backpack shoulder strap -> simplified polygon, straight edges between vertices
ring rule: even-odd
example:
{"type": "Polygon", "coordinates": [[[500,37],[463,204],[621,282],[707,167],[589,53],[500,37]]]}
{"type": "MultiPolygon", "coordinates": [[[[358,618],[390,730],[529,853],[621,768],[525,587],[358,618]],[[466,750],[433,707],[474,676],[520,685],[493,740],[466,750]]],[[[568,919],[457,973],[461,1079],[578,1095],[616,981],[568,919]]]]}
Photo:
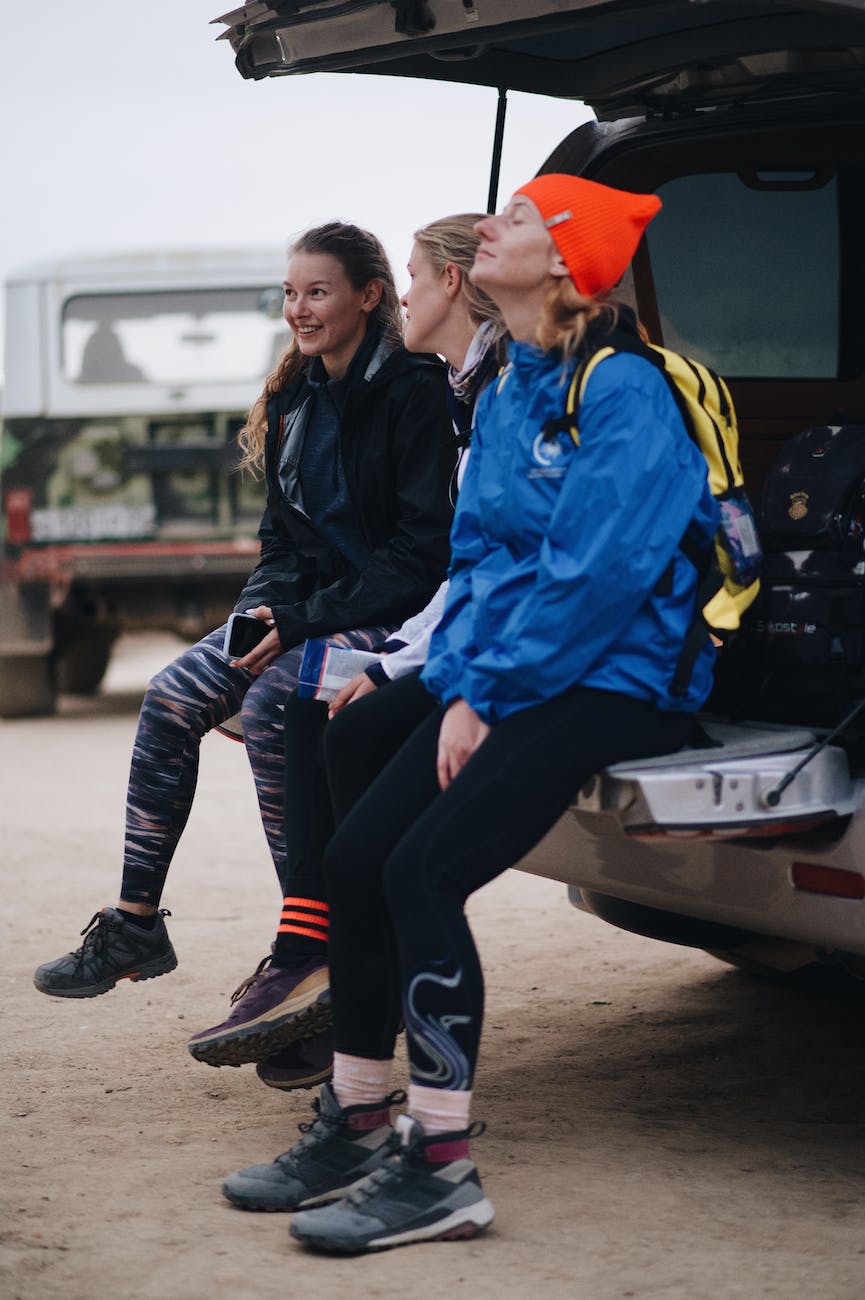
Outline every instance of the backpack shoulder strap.
{"type": "Polygon", "coordinates": [[[551,417],[543,423],[544,438],[551,439],[561,432],[568,433],[577,448],[580,444],[579,429],[577,415],[589,377],[599,362],[615,353],[616,349],[611,346],[604,346],[583,358],[575,369],[569,384],[565,405],[565,411],[561,416],[551,417]]]}

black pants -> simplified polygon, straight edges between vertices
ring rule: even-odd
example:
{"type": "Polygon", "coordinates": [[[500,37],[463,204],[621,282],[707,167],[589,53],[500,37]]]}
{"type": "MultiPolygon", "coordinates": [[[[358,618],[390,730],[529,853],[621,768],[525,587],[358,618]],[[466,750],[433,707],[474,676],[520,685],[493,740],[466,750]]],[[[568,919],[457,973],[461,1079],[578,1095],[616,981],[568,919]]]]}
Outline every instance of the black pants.
{"type": "MultiPolygon", "coordinates": [[[[284,795],[285,857],[279,880],[287,906],[304,907],[309,900],[329,902],[323,867],[324,851],[334,831],[335,820],[343,819],[422,720],[437,708],[437,701],[424,689],[416,673],[380,687],[348,706],[331,724],[327,719],[327,704],[290,695],[284,703],[284,795]],[[344,736],[343,759],[333,791],[329,788],[323,753],[324,734],[337,727],[344,736]],[[343,730],[341,719],[351,714],[351,725],[343,730]]],[[[317,918],[300,925],[283,921],[277,939],[277,959],[284,961],[316,952],[321,944],[309,935],[309,928],[321,930],[322,916],[319,912],[317,918]]]]}
{"type": "MultiPolygon", "coordinates": [[[[337,1051],[384,1060],[392,1056],[401,1014],[407,1026],[412,1081],[453,1090],[471,1088],[483,1016],[483,979],[477,952],[463,911],[467,897],[523,857],[554,824],[589,777],[612,762],[673,752],[685,742],[691,726],[690,715],[663,713],[647,702],[578,686],[540,706],[516,713],[497,725],[446,791],[440,791],[436,776],[437,743],[442,714],[439,708],[425,718],[338,827],[324,857],[331,916],[329,959],[337,1051]]],[[[324,747],[329,777],[338,805],[354,780],[357,757],[377,741],[366,733],[361,703],[346,709],[326,730],[324,747]]]]}

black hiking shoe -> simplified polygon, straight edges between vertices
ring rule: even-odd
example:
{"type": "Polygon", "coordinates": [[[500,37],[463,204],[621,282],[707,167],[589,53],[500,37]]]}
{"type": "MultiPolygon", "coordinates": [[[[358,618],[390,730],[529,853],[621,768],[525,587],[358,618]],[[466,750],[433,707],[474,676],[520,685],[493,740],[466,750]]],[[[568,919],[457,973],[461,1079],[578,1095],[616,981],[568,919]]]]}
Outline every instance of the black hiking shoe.
{"type": "Polygon", "coordinates": [[[34,975],[34,984],[39,991],[54,996],[72,998],[85,998],[97,996],[111,990],[119,979],[130,979],[132,983],[156,977],[174,970],[178,962],[163,919],[171,913],[161,908],[154,929],[148,931],[136,925],[109,906],[96,914],[81,933],[85,936],[83,945],[73,952],[38,967],[34,975]]]}
{"type": "Polygon", "coordinates": [[[229,1175],[223,1185],[223,1193],[234,1205],[247,1210],[286,1211],[339,1198],[380,1165],[392,1149],[393,1131],[390,1122],[390,1107],[404,1100],[405,1093],[395,1091],[375,1104],[340,1108],[330,1085],[326,1082],[314,1104],[316,1119],[298,1126],[303,1136],[290,1150],[279,1156],[270,1164],[255,1165],[229,1175]]]}
{"type": "Polygon", "coordinates": [[[475,1165],[467,1156],[468,1138],[483,1131],[480,1124],[464,1131],[426,1136],[420,1122],[408,1115],[400,1115],[388,1159],[337,1203],[307,1210],[295,1216],[290,1227],[291,1235],[306,1245],[327,1253],[352,1254],[426,1241],[451,1240],[476,1236],[492,1222],[494,1211],[491,1202],[485,1197],[475,1165]]]}

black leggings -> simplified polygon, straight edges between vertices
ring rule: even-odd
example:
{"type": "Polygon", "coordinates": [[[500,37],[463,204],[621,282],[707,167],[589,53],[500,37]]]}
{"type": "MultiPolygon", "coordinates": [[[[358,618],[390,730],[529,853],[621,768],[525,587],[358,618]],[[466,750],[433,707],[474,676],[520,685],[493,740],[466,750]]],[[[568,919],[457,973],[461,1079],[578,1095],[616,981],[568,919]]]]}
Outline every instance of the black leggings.
{"type": "Polygon", "coordinates": [[[323,855],[335,827],[347,814],[422,720],[438,707],[436,699],[425,690],[417,672],[388,683],[346,707],[331,724],[327,719],[327,703],[289,696],[284,709],[285,755],[285,784],[284,797],[286,848],[285,890],[296,895],[327,903],[328,894],[323,872],[323,855]],[[341,762],[330,789],[323,754],[324,732],[333,728],[341,731],[341,762]],[[341,719],[350,713],[352,725],[344,727],[341,719]]]}
{"type": "MultiPolygon", "coordinates": [[[[555,823],[590,776],[613,762],[671,752],[684,745],[691,727],[691,715],[661,713],[649,702],[577,686],[543,705],[515,713],[496,726],[451,785],[441,792],[436,779],[436,749],[442,713],[438,708],[421,723],[338,827],[324,858],[331,913],[329,958],[337,1051],[374,1059],[391,1058],[401,1014],[406,1020],[412,1080],[418,1084],[457,1090],[472,1087],[483,1016],[483,979],[477,952],[463,910],[468,896],[522,858],[555,823]]],[[[340,713],[325,731],[325,754],[337,810],[364,745],[362,701],[340,713]]]]}

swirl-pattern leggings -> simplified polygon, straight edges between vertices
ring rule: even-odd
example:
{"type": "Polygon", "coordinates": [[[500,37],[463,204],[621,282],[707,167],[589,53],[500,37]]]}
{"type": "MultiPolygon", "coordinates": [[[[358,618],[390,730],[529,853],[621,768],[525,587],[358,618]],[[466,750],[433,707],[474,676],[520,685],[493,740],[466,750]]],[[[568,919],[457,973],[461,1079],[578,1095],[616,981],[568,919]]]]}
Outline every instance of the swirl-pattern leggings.
{"type": "Polygon", "coordinates": [[[469,895],[521,859],[559,819],[587,779],[612,762],[673,752],[685,742],[693,722],[688,715],[660,712],[649,702],[578,686],[545,703],[515,713],[498,723],[444,792],[437,786],[436,757],[442,710],[430,711],[349,812],[351,790],[357,791],[356,771],[369,759],[372,709],[400,714],[416,704],[417,685],[407,679],[385,687],[339,713],[325,730],[325,756],[339,824],[326,852],[324,866],[330,906],[329,960],[336,1050],[352,1055],[381,1060],[391,1058],[401,1015],[406,1024],[412,1081],[427,1086],[463,1091],[472,1087],[483,1017],[483,981],[480,963],[463,907],[469,895]]]}
{"type": "MultiPolygon", "coordinates": [[[[158,906],[172,858],[189,816],[197,784],[200,742],[206,733],[240,712],[245,745],[256,788],[263,827],[283,892],[286,856],[284,816],[284,703],[296,688],[304,645],[295,646],[272,663],[259,677],[232,666],[223,654],[224,627],[213,632],[188,649],[152,679],[145,694],[133,749],[127,799],[125,842],[121,899],[158,906]]],[[[339,645],[368,649],[386,639],[390,626],[334,633],[327,639],[339,645]]]]}

